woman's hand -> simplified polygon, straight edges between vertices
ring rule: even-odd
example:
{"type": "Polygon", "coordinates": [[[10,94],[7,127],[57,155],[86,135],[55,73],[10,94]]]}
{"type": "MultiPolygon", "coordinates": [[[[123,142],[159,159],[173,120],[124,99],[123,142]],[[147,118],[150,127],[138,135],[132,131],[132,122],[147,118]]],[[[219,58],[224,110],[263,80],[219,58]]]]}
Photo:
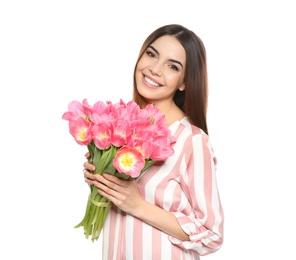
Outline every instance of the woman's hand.
{"type": "Polygon", "coordinates": [[[98,192],[103,196],[110,200],[113,203],[121,210],[134,216],[143,201],[141,197],[135,180],[123,180],[110,174],[106,174],[100,175],[96,174],[95,177],[98,182],[93,182],[96,187],[98,187],[98,192]]]}
{"type": "Polygon", "coordinates": [[[140,194],[135,180],[123,180],[119,178],[107,173],[102,175],[98,174],[93,174],[90,172],[95,170],[95,166],[89,162],[89,153],[84,156],[88,159],[88,161],[83,164],[84,168],[84,172],[85,182],[90,185],[94,185],[97,187],[100,194],[108,199],[120,209],[134,216],[141,204],[144,200],[142,198],[140,194]]]}
{"type": "Polygon", "coordinates": [[[85,158],[88,160],[83,164],[84,168],[83,172],[84,174],[85,182],[89,184],[90,185],[94,184],[92,182],[95,180],[94,175],[95,174],[90,173],[95,170],[95,165],[91,164],[90,161],[90,154],[89,152],[85,154],[85,158]]]}

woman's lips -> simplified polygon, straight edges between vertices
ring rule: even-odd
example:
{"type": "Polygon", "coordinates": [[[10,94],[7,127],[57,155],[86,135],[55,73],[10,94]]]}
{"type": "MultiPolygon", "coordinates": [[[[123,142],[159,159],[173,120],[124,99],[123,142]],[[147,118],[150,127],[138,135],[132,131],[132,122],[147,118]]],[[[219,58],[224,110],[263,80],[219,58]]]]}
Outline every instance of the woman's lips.
{"type": "Polygon", "coordinates": [[[162,85],[156,82],[150,78],[144,75],[144,81],[150,85],[150,86],[157,87],[161,87],[162,85]]]}

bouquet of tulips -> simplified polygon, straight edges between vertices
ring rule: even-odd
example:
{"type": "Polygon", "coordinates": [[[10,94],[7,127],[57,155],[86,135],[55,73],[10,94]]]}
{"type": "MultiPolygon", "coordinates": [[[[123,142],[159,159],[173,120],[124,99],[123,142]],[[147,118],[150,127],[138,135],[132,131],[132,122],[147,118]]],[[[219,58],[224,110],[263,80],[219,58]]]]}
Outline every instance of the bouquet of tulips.
{"type": "MultiPolygon", "coordinates": [[[[175,140],[166,124],[164,115],[160,113],[159,109],[151,104],[142,109],[133,101],[126,103],[121,100],[117,103],[98,101],[92,107],[85,98],[82,102],[76,101],[69,102],[68,109],[61,117],[69,122],[69,131],[79,145],[83,145],[87,146],[90,156],[90,161],[97,167],[93,174],[99,174],[108,173],[127,180],[138,177],[150,166],[155,162],[165,160],[174,153],[172,146],[175,140]]],[[[93,242],[98,239],[106,217],[110,209],[110,202],[104,197],[97,192],[97,188],[91,184],[84,218],[75,228],[84,227],[84,233],[87,239],[91,236],[93,242]]]]}

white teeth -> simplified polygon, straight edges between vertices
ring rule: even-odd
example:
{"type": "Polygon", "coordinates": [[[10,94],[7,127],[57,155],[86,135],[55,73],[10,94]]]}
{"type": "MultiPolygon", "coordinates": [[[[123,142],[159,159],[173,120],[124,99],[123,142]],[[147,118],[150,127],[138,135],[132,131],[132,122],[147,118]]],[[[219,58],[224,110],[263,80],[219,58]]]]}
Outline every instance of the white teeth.
{"type": "Polygon", "coordinates": [[[161,86],[150,79],[146,77],[145,76],[145,80],[150,84],[154,86],[161,86]]]}

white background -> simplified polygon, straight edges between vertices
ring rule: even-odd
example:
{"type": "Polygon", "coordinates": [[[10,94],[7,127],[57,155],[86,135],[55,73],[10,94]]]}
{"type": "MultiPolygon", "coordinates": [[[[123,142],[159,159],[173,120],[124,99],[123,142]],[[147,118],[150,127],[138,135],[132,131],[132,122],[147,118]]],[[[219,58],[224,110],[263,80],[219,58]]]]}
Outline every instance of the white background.
{"type": "Polygon", "coordinates": [[[89,187],[84,183],[82,169],[86,148],[75,143],[68,132],[67,122],[60,119],[70,101],[88,98],[90,103],[100,100],[131,100],[133,67],[142,43],[148,34],[160,26],[171,23],[179,23],[196,32],[204,42],[208,55],[209,81],[210,91],[208,121],[210,134],[218,161],[217,173],[221,198],[225,213],[225,241],[222,248],[215,254],[202,258],[206,260],[296,259],[295,246],[295,146],[295,89],[296,85],[295,70],[296,52],[295,27],[296,21],[293,1],[177,1],[173,0],[127,1],[67,1],[63,0],[39,1],[0,1],[0,46],[1,128],[0,233],[1,243],[0,258],[4,260],[17,259],[45,260],[60,259],[100,259],[100,240],[94,243],[84,238],[83,230],[72,228],[83,218],[89,187]]]}

